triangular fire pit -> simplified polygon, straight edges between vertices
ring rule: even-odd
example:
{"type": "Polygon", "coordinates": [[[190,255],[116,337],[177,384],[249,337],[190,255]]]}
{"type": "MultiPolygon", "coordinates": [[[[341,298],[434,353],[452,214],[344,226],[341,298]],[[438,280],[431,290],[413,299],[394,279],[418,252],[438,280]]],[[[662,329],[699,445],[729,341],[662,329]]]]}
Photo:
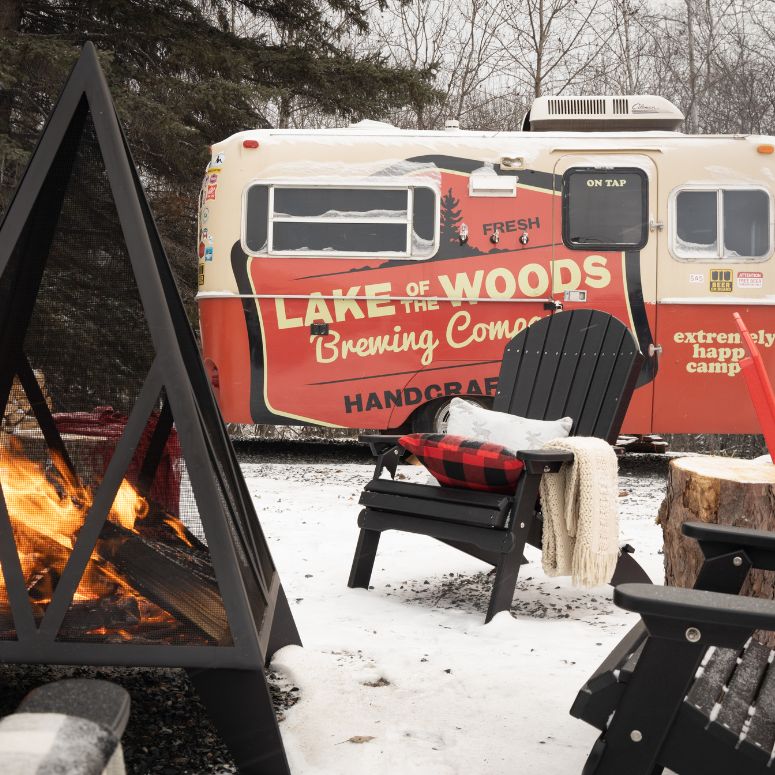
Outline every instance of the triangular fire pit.
{"type": "Polygon", "coordinates": [[[265,539],[205,375],[200,357],[93,46],[87,43],[52,114],[0,230],[0,488],[0,661],[101,665],[181,666],[188,670],[242,772],[287,773],[288,768],[262,668],[275,649],[300,640],[265,539]]]}

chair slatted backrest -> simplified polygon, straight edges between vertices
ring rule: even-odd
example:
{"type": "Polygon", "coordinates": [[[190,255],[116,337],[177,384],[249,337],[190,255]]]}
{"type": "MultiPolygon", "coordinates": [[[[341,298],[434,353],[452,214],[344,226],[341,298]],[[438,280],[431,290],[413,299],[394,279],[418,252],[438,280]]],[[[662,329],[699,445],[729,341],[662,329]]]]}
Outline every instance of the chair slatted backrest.
{"type": "Polygon", "coordinates": [[[613,443],[617,437],[633,392],[643,357],[631,332],[619,319],[596,310],[575,310],[553,314],[533,324],[512,339],[505,349],[493,409],[533,419],[552,420],[568,415],[575,421],[570,435],[599,437],[613,443]]]}

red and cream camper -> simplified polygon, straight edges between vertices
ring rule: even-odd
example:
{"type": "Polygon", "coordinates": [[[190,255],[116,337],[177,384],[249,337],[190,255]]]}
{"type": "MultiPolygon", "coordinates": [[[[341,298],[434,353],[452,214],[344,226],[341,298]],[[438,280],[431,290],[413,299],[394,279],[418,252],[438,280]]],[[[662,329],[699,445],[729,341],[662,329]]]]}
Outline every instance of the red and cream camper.
{"type": "Polygon", "coordinates": [[[682,114],[667,100],[652,96],[621,97],[541,97],[533,105],[520,132],[462,131],[452,121],[446,131],[410,131],[371,121],[327,130],[253,130],[239,133],[214,146],[199,200],[199,305],[203,354],[226,421],[241,423],[304,423],[361,428],[440,428],[451,396],[460,395],[485,403],[494,395],[503,344],[517,332],[558,308],[596,308],[613,314],[629,324],[647,357],[623,430],[629,433],[756,432],[758,428],[740,371],[744,350],[731,313],[741,312],[772,374],[775,370],[775,267],[773,263],[774,138],[748,135],[702,136],[681,134],[682,114]]]}

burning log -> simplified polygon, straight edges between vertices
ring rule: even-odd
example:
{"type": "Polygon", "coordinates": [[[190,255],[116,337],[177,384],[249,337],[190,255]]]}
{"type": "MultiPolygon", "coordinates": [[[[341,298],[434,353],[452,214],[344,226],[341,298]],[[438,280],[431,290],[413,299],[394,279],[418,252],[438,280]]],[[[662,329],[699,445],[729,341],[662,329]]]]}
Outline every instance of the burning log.
{"type": "MultiPolygon", "coordinates": [[[[97,631],[124,630],[140,623],[140,610],[136,597],[114,594],[101,598],[83,601],[74,601],[69,610],[58,636],[59,640],[78,640],[97,639],[88,637],[97,631]]],[[[15,637],[15,626],[10,606],[3,604],[0,608],[0,640],[15,637]]],[[[37,624],[43,619],[44,607],[33,603],[33,616],[37,624]]]]}
{"type": "MultiPolygon", "coordinates": [[[[77,591],[62,624],[60,635],[63,639],[96,638],[134,640],[136,636],[150,638],[157,634],[160,641],[220,643],[231,642],[228,622],[207,547],[193,535],[177,517],[144,498],[125,478],[119,487],[77,591]]],[[[52,453],[48,467],[30,458],[26,442],[14,437],[7,439],[0,465],[3,492],[13,528],[30,602],[38,607],[37,619],[51,600],[95,497],[59,456],[52,453]]],[[[0,618],[0,636],[14,628],[10,616],[0,618]]],[[[7,602],[0,583],[0,608],[7,602]]]]}
{"type": "Polygon", "coordinates": [[[220,644],[230,641],[228,621],[209,557],[205,558],[180,541],[177,546],[148,538],[108,521],[96,546],[96,554],[115,569],[116,573],[143,596],[174,616],[193,626],[210,640],[220,644]]]}
{"type": "Polygon", "coordinates": [[[106,631],[124,629],[131,627],[140,623],[140,608],[136,598],[126,595],[114,594],[97,600],[81,601],[75,601],[69,610],[57,637],[62,640],[92,639],[88,636],[96,637],[96,631],[102,630],[106,631]]]}
{"type": "MultiPolygon", "coordinates": [[[[151,520],[152,534],[164,533],[165,541],[149,538],[107,520],[95,549],[99,562],[97,569],[108,571],[95,576],[107,587],[112,576],[119,577],[125,586],[123,591],[116,591],[86,600],[75,600],[69,608],[58,637],[67,640],[95,637],[122,630],[131,632],[132,637],[121,638],[135,641],[135,633],[145,642],[157,642],[171,639],[187,627],[196,630],[194,640],[221,643],[230,641],[228,621],[206,547],[200,543],[189,546],[183,540],[188,534],[183,527],[179,533],[171,529],[164,531],[151,520]],[[143,621],[138,599],[127,592],[128,587],[178,621],[143,621]]],[[[52,568],[43,568],[31,578],[28,588],[36,621],[41,619],[58,575],[52,568]]],[[[9,605],[0,604],[0,639],[8,638],[15,629],[9,605]]],[[[37,535],[36,540],[43,546],[46,542],[45,537],[37,535]]],[[[52,542],[52,551],[62,547],[52,542]]]]}

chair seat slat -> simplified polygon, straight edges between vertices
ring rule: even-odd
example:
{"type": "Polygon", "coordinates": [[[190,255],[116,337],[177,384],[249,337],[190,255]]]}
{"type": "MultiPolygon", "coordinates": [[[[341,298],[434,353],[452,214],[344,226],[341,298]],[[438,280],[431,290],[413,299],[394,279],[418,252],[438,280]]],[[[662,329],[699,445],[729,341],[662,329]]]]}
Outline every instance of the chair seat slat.
{"type": "Polygon", "coordinates": [[[775,670],[770,662],[765,677],[761,683],[755,703],[754,713],[749,727],[746,733],[746,741],[750,744],[763,751],[768,760],[775,741],[775,670]]]}
{"type": "Polygon", "coordinates": [[[469,505],[506,511],[510,508],[513,497],[503,494],[447,487],[436,487],[417,483],[396,481],[389,479],[373,479],[365,487],[365,491],[395,495],[400,495],[450,503],[469,505]]]}
{"type": "Polygon", "coordinates": [[[721,707],[717,717],[713,723],[720,724],[739,736],[748,717],[750,707],[758,691],[763,676],[768,664],[770,649],[755,641],[751,641],[728,684],[728,688],[721,699],[721,707]]]}
{"type": "Polygon", "coordinates": [[[708,717],[721,696],[725,686],[736,667],[738,653],[735,649],[716,648],[703,670],[701,675],[696,678],[687,696],[687,701],[708,717]]]}
{"type": "Polygon", "coordinates": [[[458,504],[452,511],[447,504],[425,499],[365,491],[361,495],[359,502],[368,509],[403,514],[420,517],[493,528],[504,528],[508,515],[496,509],[471,505],[458,504]]]}

